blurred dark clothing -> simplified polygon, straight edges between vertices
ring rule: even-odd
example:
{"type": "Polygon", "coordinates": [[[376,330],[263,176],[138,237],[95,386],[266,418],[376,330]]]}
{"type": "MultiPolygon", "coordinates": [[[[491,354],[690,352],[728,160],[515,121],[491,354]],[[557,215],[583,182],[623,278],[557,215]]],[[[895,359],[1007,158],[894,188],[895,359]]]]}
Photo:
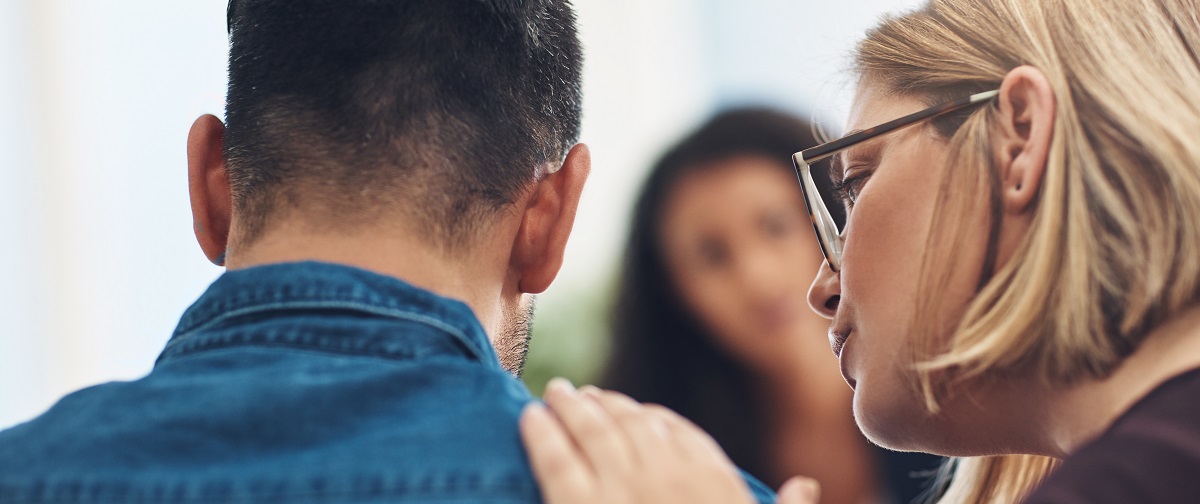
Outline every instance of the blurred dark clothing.
{"type": "Polygon", "coordinates": [[[1186,373],[1167,381],[1138,402],[1124,414],[1103,434],[1066,459],[1060,468],[1027,500],[1027,504],[1064,504],[1193,503],[1200,502],[1200,368],[1186,373]]]}
{"type": "Polygon", "coordinates": [[[932,502],[928,497],[938,470],[946,459],[940,456],[916,452],[898,452],[877,448],[881,470],[891,502],[895,504],[906,504],[932,502]]]}

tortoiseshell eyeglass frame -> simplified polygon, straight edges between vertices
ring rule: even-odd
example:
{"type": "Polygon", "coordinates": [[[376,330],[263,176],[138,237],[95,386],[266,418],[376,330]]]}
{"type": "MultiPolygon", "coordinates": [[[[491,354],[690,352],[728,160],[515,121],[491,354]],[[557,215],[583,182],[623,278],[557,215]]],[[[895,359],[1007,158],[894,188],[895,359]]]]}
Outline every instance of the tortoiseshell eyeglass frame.
{"type": "Polygon", "coordinates": [[[962,99],[937,105],[902,117],[793,154],[792,159],[802,190],[807,209],[824,256],[832,271],[836,272],[840,271],[843,249],[843,238],[823,199],[818,191],[811,174],[811,165],[856,145],[891,132],[946,114],[990,101],[999,94],[998,90],[975,94],[962,99]]]}

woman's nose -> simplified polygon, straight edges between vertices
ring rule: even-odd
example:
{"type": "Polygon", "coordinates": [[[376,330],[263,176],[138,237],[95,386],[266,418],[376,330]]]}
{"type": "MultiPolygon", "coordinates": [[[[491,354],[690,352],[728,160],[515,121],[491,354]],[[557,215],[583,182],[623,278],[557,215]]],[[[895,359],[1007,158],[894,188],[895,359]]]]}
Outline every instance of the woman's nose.
{"type": "MultiPolygon", "coordinates": [[[[742,294],[759,301],[775,299],[787,286],[788,275],[780,274],[789,267],[786,261],[794,260],[783,251],[775,250],[766,246],[746,247],[738,251],[735,269],[735,273],[739,281],[742,294]]],[[[795,287],[795,282],[790,285],[795,287]]]]}
{"type": "Polygon", "coordinates": [[[830,319],[834,317],[840,301],[840,278],[838,273],[833,272],[826,260],[822,265],[818,272],[808,293],[808,302],[810,306],[817,314],[830,319]]]}

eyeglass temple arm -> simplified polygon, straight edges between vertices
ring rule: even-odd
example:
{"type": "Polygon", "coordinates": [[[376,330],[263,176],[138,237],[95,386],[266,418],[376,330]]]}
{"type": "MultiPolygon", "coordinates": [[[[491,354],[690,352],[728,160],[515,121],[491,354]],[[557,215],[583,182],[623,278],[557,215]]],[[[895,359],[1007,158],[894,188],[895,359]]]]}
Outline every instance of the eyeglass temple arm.
{"type": "Polygon", "coordinates": [[[813,147],[802,151],[800,154],[804,162],[811,164],[826,158],[842,150],[875,137],[916,123],[926,119],[948,113],[983,102],[990,100],[999,94],[999,89],[980,93],[958,100],[935,106],[846,136],[837,140],[813,147]]]}

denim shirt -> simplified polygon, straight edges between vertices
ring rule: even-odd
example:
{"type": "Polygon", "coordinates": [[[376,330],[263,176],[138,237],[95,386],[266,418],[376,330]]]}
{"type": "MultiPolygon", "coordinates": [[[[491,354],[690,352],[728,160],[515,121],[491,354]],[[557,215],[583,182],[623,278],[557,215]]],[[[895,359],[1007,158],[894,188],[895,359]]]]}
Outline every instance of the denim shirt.
{"type": "MultiPolygon", "coordinates": [[[[414,287],[397,279],[345,266],[309,262],[263,266],[224,273],[186,312],[150,374],[138,380],[97,385],[66,396],[42,416],[0,433],[0,503],[372,503],[395,502],[525,503],[542,501],[518,435],[517,419],[524,405],[533,399],[522,383],[502,369],[484,331],[467,305],[414,287]]],[[[761,503],[774,501],[772,493],[748,478],[761,503]]]]}

